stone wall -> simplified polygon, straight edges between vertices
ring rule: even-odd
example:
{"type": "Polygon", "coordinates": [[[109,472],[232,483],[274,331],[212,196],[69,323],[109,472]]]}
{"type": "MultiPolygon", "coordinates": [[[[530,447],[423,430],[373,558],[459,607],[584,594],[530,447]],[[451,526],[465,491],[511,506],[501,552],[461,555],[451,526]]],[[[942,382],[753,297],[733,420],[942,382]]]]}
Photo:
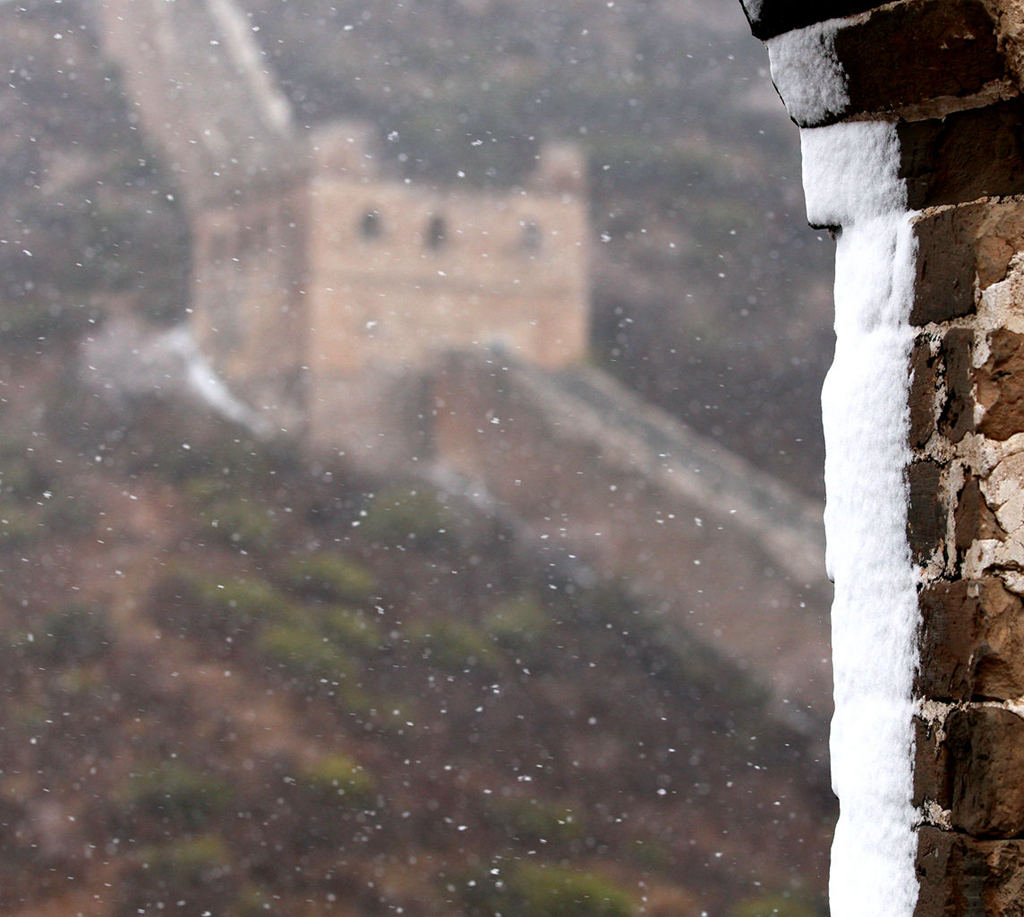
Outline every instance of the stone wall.
{"type": "Polygon", "coordinates": [[[484,500],[525,527],[530,541],[562,550],[606,578],[621,578],[646,590],[653,603],[662,606],[664,625],[686,630],[734,662],[771,695],[778,717],[810,735],[820,734],[831,710],[828,629],[825,615],[829,590],[823,574],[820,505],[798,494],[644,402],[598,370],[578,368],[552,372],[518,362],[504,353],[452,352],[425,381],[423,411],[430,420],[423,453],[450,485],[454,473],[484,500]]]}
{"type": "MultiPolygon", "coordinates": [[[[897,179],[912,239],[913,281],[904,319],[908,331],[905,374],[911,380],[900,434],[907,439],[904,500],[908,549],[917,583],[918,622],[914,647],[912,756],[917,916],[1024,914],[1024,541],[1024,103],[1021,99],[1022,6],[1011,0],[904,0],[882,6],[869,1],[799,2],[744,0],[752,28],[769,46],[774,79],[793,120],[804,129],[805,176],[810,190],[824,171],[839,188],[847,166],[823,155],[821,137],[840,138],[864,130],[863,122],[884,122],[892,140],[874,185],[897,179]]],[[[832,888],[834,914],[866,913],[847,885],[832,888]]],[[[811,208],[811,217],[843,234],[857,217],[848,213],[824,219],[811,208]]],[[[864,896],[875,877],[861,875],[864,896]]],[[[852,480],[838,483],[843,490],[860,486],[852,480]]],[[[884,847],[886,838],[866,839],[884,847]]]]}

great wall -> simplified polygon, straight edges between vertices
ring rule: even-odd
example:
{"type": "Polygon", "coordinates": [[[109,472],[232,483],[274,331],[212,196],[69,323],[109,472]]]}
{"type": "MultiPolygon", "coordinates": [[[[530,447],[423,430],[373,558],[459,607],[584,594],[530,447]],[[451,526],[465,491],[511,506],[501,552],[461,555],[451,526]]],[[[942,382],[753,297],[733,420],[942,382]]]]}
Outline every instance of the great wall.
{"type": "Polygon", "coordinates": [[[106,0],[96,9],[101,34],[145,129],[182,187],[192,240],[191,328],[200,348],[226,382],[265,418],[323,456],[340,452],[357,465],[426,477],[511,515],[528,539],[553,544],[606,576],[643,577],[663,605],[669,626],[684,627],[726,654],[768,689],[780,717],[815,733],[831,708],[819,511],[813,503],[638,400],[602,373],[584,366],[588,333],[586,174],[580,151],[564,142],[546,144],[526,187],[500,192],[421,188],[379,173],[368,126],[341,122],[302,135],[232,0],[106,0]],[[211,36],[205,46],[188,38],[197,34],[211,36]],[[213,105],[210,86],[225,87],[213,105]]]}
{"type": "MultiPolygon", "coordinates": [[[[105,2],[101,6],[107,45],[148,130],[185,189],[192,232],[194,333],[224,378],[266,415],[320,449],[341,449],[375,465],[412,468],[513,512],[534,536],[559,539],[603,570],[660,582],[667,609],[684,610],[687,624],[774,686],[777,700],[822,717],[829,708],[813,508],[577,364],[586,341],[585,180],[579,161],[563,146],[542,159],[533,189],[489,200],[485,225],[481,198],[402,187],[373,172],[372,145],[359,125],[339,125],[300,142],[286,102],[231,1],[105,2]],[[636,526],[655,517],[665,537],[631,551],[636,526]],[[192,91],[210,80],[224,90],[213,112],[192,91]],[[606,492],[615,493],[616,527],[602,526],[606,492]],[[765,562],[734,570],[732,553],[752,554],[765,562]],[[382,323],[380,300],[405,313],[382,323]],[[398,262],[377,243],[392,232],[398,262]],[[197,31],[214,36],[207,47],[186,40],[197,31]],[[386,273],[386,285],[362,272],[369,265],[386,273]],[[412,418],[412,436],[397,435],[398,422],[412,418]],[[764,612],[751,628],[751,595],[764,612]]],[[[1024,77],[1024,13],[1014,0],[831,0],[822,3],[743,0],[753,31],[769,45],[776,85],[803,135],[809,218],[840,236],[840,299],[845,298],[843,258],[871,224],[895,235],[858,260],[888,285],[882,297],[895,322],[884,384],[866,352],[843,364],[853,387],[832,392],[856,414],[867,391],[885,408],[857,439],[833,428],[830,462],[853,459],[852,470],[832,473],[831,500],[861,504],[899,523],[898,539],[838,578],[840,603],[852,592],[883,635],[840,656],[840,723],[859,718],[870,760],[896,763],[893,774],[836,772],[844,815],[832,873],[834,914],[965,915],[1024,914],[1024,697],[1020,456],[1024,430],[1020,361],[1024,234],[1024,154],[1020,95],[1024,77]],[[847,693],[880,658],[906,683],[908,699],[847,693]],[[890,629],[909,585],[910,605],[900,632],[890,629]],[[899,579],[871,581],[872,564],[899,579]]],[[[838,324],[859,323],[870,303],[852,302],[838,324]]]]}
{"type": "MultiPolygon", "coordinates": [[[[326,452],[345,450],[373,465],[410,469],[515,516],[530,537],[558,541],[606,573],[632,574],[660,584],[666,619],[677,618],[774,688],[778,707],[821,718],[829,705],[815,508],[578,363],[585,341],[584,245],[561,248],[564,239],[585,240],[583,174],[570,149],[552,147],[531,191],[490,201],[502,214],[478,232],[481,198],[404,187],[367,170],[372,147],[360,125],[341,125],[300,141],[287,104],[231,0],[105,0],[96,16],[145,130],[185,191],[192,243],[191,330],[224,379],[277,427],[326,452]],[[566,295],[564,327],[535,336],[532,323],[552,315],[527,312],[527,322],[463,324],[441,353],[428,353],[425,322],[398,347],[378,339],[373,300],[406,292],[431,321],[463,301],[425,279],[448,274],[455,241],[528,272],[541,253],[572,254],[565,272],[548,271],[544,296],[566,295]],[[358,268],[385,253],[376,241],[386,232],[400,241],[409,258],[389,265],[386,285],[358,284],[358,268]],[[313,332],[336,309],[341,320],[327,371],[317,372],[313,332]],[[358,365],[381,343],[380,352],[411,357],[413,373],[358,365]],[[410,437],[398,436],[384,403],[415,423],[410,437]],[[206,80],[219,87],[216,107],[191,93],[206,80]],[[356,321],[346,326],[343,305],[362,301],[356,321]],[[500,223],[505,242],[491,253],[490,234],[500,223]]],[[[803,134],[810,221],[830,228],[847,248],[872,224],[896,235],[857,263],[890,282],[885,305],[894,307],[896,347],[883,382],[867,351],[853,355],[854,389],[838,392],[854,416],[869,393],[892,410],[852,438],[833,421],[831,462],[852,441],[853,474],[832,476],[832,500],[881,505],[900,542],[878,564],[911,585],[913,631],[893,642],[894,590],[867,566],[843,571],[870,584],[863,610],[879,627],[880,640],[844,655],[840,677],[849,681],[894,651],[909,694],[887,710],[846,695],[881,760],[897,760],[900,793],[856,841],[875,858],[838,854],[832,900],[834,914],[1009,915],[1024,913],[1024,634],[1021,478],[1024,419],[1020,350],[1024,334],[1024,134],[1021,130],[1024,14],[1014,0],[789,0],[743,0],[754,33],[769,43],[776,85],[803,134]]],[[[853,794],[839,781],[847,819],[883,775],[867,768],[853,794]]],[[[872,304],[846,301],[854,318],[872,304]]],[[[840,299],[851,279],[840,263],[840,299]]],[[[474,276],[476,289],[494,293],[484,277],[474,276]]]]}
{"type": "Polygon", "coordinates": [[[336,123],[303,132],[265,65],[242,12],[229,0],[206,3],[113,3],[99,7],[107,53],[121,63],[125,88],[137,101],[140,119],[181,184],[191,229],[193,326],[199,345],[225,379],[246,392],[247,399],[277,425],[303,434],[319,447],[373,448],[373,462],[409,460],[409,443],[401,447],[403,423],[391,415],[392,387],[447,348],[500,344],[516,355],[549,367],[569,365],[585,353],[588,331],[585,168],[573,146],[553,144],[543,149],[528,186],[510,192],[434,191],[383,175],[377,167],[369,125],[336,123]],[[194,35],[216,35],[204,46],[194,35]],[[211,86],[218,86],[216,105],[210,99],[211,86]]]}

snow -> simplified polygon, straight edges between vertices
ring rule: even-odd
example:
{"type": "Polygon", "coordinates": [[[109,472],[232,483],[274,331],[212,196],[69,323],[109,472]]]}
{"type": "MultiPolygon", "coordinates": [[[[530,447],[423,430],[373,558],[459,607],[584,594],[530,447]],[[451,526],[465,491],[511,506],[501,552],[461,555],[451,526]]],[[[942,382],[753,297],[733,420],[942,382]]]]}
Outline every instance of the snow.
{"type": "Polygon", "coordinates": [[[239,424],[259,438],[267,437],[271,431],[269,423],[255,411],[235,396],[201,353],[189,331],[185,326],[170,330],[157,341],[157,348],[162,347],[180,358],[184,366],[186,382],[190,390],[214,411],[226,419],[239,424]]]}
{"type": "Polygon", "coordinates": [[[906,213],[906,188],[899,176],[899,143],[895,125],[885,121],[862,121],[800,131],[803,168],[803,183],[809,223],[816,226],[831,226],[861,224],[874,217],[895,217],[906,213]]]}
{"type": "Polygon", "coordinates": [[[285,97],[277,88],[260,58],[259,48],[252,36],[251,27],[240,10],[227,0],[208,0],[208,9],[223,32],[227,51],[240,72],[248,82],[253,92],[253,98],[265,123],[283,136],[288,136],[292,127],[291,108],[285,97]]]}
{"type": "Polygon", "coordinates": [[[802,131],[804,178],[809,220],[818,225],[841,225],[836,264],[836,355],[823,389],[823,408],[826,445],[826,562],[836,588],[832,619],[836,709],[831,734],[833,785],[841,803],[833,847],[830,895],[832,917],[858,917],[865,914],[912,917],[916,901],[914,810],[912,806],[912,679],[916,662],[917,578],[906,537],[907,486],[903,471],[909,460],[908,360],[913,337],[909,322],[915,253],[904,184],[897,175],[899,149],[894,125],[882,122],[855,122],[802,131]]]}
{"type": "Polygon", "coordinates": [[[748,16],[751,20],[755,20],[761,15],[763,7],[763,0],[743,0],[743,4],[746,10],[748,16]]]}
{"type": "Polygon", "coordinates": [[[259,439],[269,438],[274,431],[267,419],[235,396],[200,351],[187,326],[183,325],[157,333],[139,322],[125,319],[109,321],[101,333],[86,342],[83,349],[83,364],[94,384],[114,399],[157,393],[180,392],[197,400],[225,419],[242,426],[259,439]]]}
{"type": "Polygon", "coordinates": [[[818,123],[836,117],[845,111],[850,102],[846,76],[835,52],[835,36],[842,20],[833,19],[804,28],[790,31],[767,41],[772,78],[791,115],[801,123],[818,123]]]}

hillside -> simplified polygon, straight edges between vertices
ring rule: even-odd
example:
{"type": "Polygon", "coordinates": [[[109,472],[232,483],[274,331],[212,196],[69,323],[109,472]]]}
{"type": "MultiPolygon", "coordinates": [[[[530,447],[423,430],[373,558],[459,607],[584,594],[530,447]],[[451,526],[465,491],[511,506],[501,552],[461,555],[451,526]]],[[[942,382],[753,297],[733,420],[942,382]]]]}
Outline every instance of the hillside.
{"type": "MultiPolygon", "coordinates": [[[[384,479],[300,455],[293,442],[261,442],[185,399],[174,376],[119,393],[101,383],[82,346],[121,318],[161,328],[185,315],[189,252],[176,187],[145,143],[87,29],[66,3],[8,17],[0,36],[8,71],[0,106],[12,129],[4,133],[0,220],[0,646],[7,678],[0,699],[0,821],[7,839],[0,861],[0,911],[17,916],[179,914],[504,915],[803,917],[823,913],[824,867],[832,804],[819,740],[780,723],[759,683],[705,642],[663,622],[684,612],[646,603],[642,583],[589,581],[567,574],[563,556],[475,505],[413,480],[384,479]]],[[[405,23],[426,40],[451,19],[511,12],[499,4],[437,3],[405,23]]],[[[646,182],[610,185],[594,208],[658,192],[646,182]]],[[[644,251],[639,229],[616,250],[628,265],[644,251]]],[[[289,22],[284,4],[265,23],[268,41],[289,22]]],[[[423,176],[438,167],[423,154],[423,176]]]]}
{"type": "Polygon", "coordinates": [[[707,647],[661,628],[656,615],[615,584],[580,585],[545,575],[545,557],[478,512],[419,484],[354,479],[342,469],[309,469],[283,448],[268,449],[178,403],[150,398],[126,412],[99,406],[91,392],[60,385],[63,368],[74,363],[71,341],[26,347],[4,336],[3,375],[23,380],[1,415],[5,462],[0,560],[0,613],[8,686],[3,698],[3,820],[10,840],[0,866],[4,913],[151,914],[162,900],[185,901],[186,913],[258,913],[257,900],[281,914],[562,914],[560,906],[523,904],[568,893],[608,898],[583,914],[653,914],[742,913],[740,903],[782,891],[812,901],[820,894],[828,797],[823,763],[808,760],[806,739],[773,722],[759,689],[707,647]]]}

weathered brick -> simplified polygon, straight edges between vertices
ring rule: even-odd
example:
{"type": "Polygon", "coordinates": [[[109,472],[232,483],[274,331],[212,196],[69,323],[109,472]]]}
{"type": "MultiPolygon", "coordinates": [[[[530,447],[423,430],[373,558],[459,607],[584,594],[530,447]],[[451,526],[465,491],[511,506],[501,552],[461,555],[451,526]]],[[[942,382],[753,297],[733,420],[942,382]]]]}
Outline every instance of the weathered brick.
{"type": "Polygon", "coordinates": [[[1024,913],[1024,840],[985,841],[930,827],[924,827],[918,830],[918,847],[916,867],[920,890],[914,917],[1022,917],[1024,913]]]}
{"type": "Polygon", "coordinates": [[[918,249],[917,254],[914,298],[910,319],[912,324],[920,326],[930,322],[940,322],[973,313],[976,307],[974,292],[975,261],[970,227],[965,226],[957,207],[926,213],[914,219],[913,227],[918,249]]]}
{"type": "Polygon", "coordinates": [[[851,112],[869,112],[890,110],[940,96],[962,96],[979,90],[987,83],[1005,76],[1005,65],[998,51],[993,21],[981,0],[918,0],[908,3],[887,6],[872,13],[866,20],[838,30],[835,39],[835,54],[846,72],[851,112]]]}
{"type": "Polygon", "coordinates": [[[1012,838],[1024,832],[1024,720],[1008,710],[996,706],[952,710],[946,721],[946,743],[952,781],[951,820],[953,827],[977,837],[1012,838]]]}
{"type": "Polygon", "coordinates": [[[1010,262],[1016,253],[1024,249],[1024,201],[1017,200],[989,201],[958,207],[956,212],[969,229],[974,240],[976,278],[979,286],[983,289],[1006,278],[1010,262]]]}
{"type": "Polygon", "coordinates": [[[910,419],[909,441],[912,447],[919,449],[925,445],[934,431],[935,426],[934,411],[936,384],[936,374],[928,338],[922,335],[915,342],[911,357],[911,381],[909,397],[910,419]]]}
{"type": "Polygon", "coordinates": [[[1004,540],[1006,536],[994,513],[985,500],[978,479],[970,475],[959,493],[954,517],[955,521],[955,547],[960,551],[967,550],[976,539],[991,539],[1004,540]]]}
{"type": "Polygon", "coordinates": [[[918,899],[915,910],[915,917],[958,917],[957,900],[961,898],[962,875],[965,856],[971,856],[964,848],[961,837],[954,833],[930,827],[923,827],[918,830],[918,847],[916,861],[916,870],[919,887],[918,899]]]}
{"type": "Polygon", "coordinates": [[[942,341],[940,351],[945,370],[946,395],[939,421],[939,430],[954,443],[962,440],[965,434],[973,430],[974,420],[973,410],[974,406],[971,372],[971,354],[974,334],[970,329],[956,328],[947,332],[942,341]]]}
{"type": "Polygon", "coordinates": [[[1017,98],[986,107],[950,114],[946,118],[897,123],[901,152],[900,176],[907,181],[908,207],[915,210],[940,205],[975,201],[983,197],[1024,193],[1024,133],[1020,129],[1024,114],[1024,102],[1017,98]]]}
{"type": "Polygon", "coordinates": [[[1017,200],[987,200],[925,211],[913,219],[913,229],[917,246],[915,289],[910,322],[919,326],[931,322],[941,322],[975,313],[976,307],[975,280],[982,289],[1005,278],[1010,261],[1015,253],[1024,249],[1024,202],[1017,200]]]}
{"type": "Polygon", "coordinates": [[[840,17],[864,11],[880,5],[876,0],[740,0],[755,37],[764,40],[794,29],[801,28],[827,19],[840,17]]]}
{"type": "Polygon", "coordinates": [[[988,335],[989,358],[983,366],[976,371],[977,396],[978,402],[984,409],[984,415],[978,426],[978,431],[991,438],[1002,441],[1019,432],[1024,431],[1024,335],[1005,329],[998,329],[988,335]]]}
{"type": "Polygon", "coordinates": [[[973,691],[973,674],[971,666],[971,653],[977,642],[979,629],[977,601],[968,595],[966,581],[947,582],[941,581],[928,586],[918,595],[922,622],[919,637],[919,665],[916,677],[915,692],[918,696],[941,700],[961,700],[970,697],[973,691]]]}
{"type": "Polygon", "coordinates": [[[924,563],[940,546],[945,530],[945,512],[939,491],[941,466],[930,459],[911,463],[907,470],[909,489],[909,502],[907,524],[908,541],[915,561],[924,563]]]}
{"type": "Polygon", "coordinates": [[[918,696],[957,702],[975,699],[1011,699],[1024,695],[1024,637],[1020,625],[1024,608],[1019,598],[1006,590],[996,577],[972,581],[935,582],[920,592],[919,601],[922,623],[919,635],[919,666],[914,690],[918,696]]]}
{"type": "Polygon", "coordinates": [[[939,741],[939,726],[927,723],[919,717],[914,717],[914,750],[915,754],[914,767],[914,786],[913,805],[920,806],[927,800],[932,800],[945,809],[949,808],[951,801],[950,773],[947,754],[945,745],[939,741]]]}
{"type": "Polygon", "coordinates": [[[853,114],[891,111],[938,97],[970,95],[1006,75],[1006,64],[998,47],[994,24],[983,0],[910,0],[901,4],[888,5],[842,24],[791,31],[773,38],[769,44],[777,87],[793,120],[802,127],[820,126],[853,114]],[[807,74],[832,74],[834,78],[808,81],[807,74]],[[836,81],[841,81],[844,89],[841,99],[834,90],[836,81]],[[782,60],[790,64],[776,67],[782,60]]]}

